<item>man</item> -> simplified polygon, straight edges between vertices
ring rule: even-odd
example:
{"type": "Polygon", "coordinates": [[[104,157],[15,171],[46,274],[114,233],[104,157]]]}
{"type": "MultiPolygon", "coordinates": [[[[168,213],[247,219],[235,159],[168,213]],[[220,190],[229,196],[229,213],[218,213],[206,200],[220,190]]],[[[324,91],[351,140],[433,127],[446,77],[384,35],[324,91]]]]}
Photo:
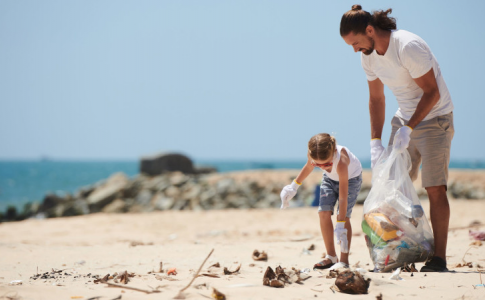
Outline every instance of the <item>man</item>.
{"type": "Polygon", "coordinates": [[[422,161],[422,184],[427,191],[430,202],[430,213],[435,245],[435,255],[422,267],[421,272],[439,272],[448,271],[446,265],[446,250],[450,211],[447,195],[447,186],[451,141],[454,135],[453,118],[453,104],[436,59],[425,41],[415,34],[402,30],[396,30],[396,20],[388,16],[393,10],[372,12],[363,11],[361,5],[355,5],[343,15],[340,25],[340,33],[345,42],[353,47],[355,52],[362,51],[361,60],[367,77],[370,95],[369,104],[371,128],[371,157],[372,168],[384,150],[381,141],[381,136],[385,118],[385,105],[384,84],[388,86],[397,99],[399,108],[392,120],[392,131],[389,144],[401,151],[407,148],[412,160],[411,178],[415,181],[422,161]]]}

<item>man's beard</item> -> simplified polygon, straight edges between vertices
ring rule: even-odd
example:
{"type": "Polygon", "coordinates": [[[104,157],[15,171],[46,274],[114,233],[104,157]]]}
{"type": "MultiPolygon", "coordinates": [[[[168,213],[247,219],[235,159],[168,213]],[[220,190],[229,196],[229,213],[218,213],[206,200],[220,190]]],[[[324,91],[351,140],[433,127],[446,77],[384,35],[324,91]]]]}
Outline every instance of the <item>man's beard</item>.
{"type": "Polygon", "coordinates": [[[375,44],[374,40],[370,37],[368,37],[368,39],[371,44],[370,48],[368,49],[362,50],[362,54],[363,53],[366,55],[371,55],[374,50],[374,44],[375,44]]]}

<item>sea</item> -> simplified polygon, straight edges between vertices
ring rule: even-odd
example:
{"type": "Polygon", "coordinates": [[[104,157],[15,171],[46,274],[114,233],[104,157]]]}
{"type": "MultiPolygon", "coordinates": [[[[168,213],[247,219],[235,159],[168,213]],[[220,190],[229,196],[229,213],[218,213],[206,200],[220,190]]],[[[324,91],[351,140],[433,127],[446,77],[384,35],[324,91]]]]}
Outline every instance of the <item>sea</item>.
{"type": "MultiPolygon", "coordinates": [[[[105,179],[117,172],[123,172],[129,177],[135,177],[139,172],[139,161],[66,161],[41,160],[37,161],[0,161],[0,212],[5,211],[8,206],[15,206],[20,211],[27,202],[40,202],[46,194],[51,193],[62,195],[75,192],[83,187],[88,186],[105,179]]],[[[211,167],[216,168],[218,172],[228,172],[259,169],[300,169],[306,161],[240,161],[194,161],[196,167],[211,167]]],[[[452,161],[449,168],[468,169],[485,169],[485,161],[452,161]]],[[[363,168],[370,168],[370,161],[362,161],[363,168]]]]}

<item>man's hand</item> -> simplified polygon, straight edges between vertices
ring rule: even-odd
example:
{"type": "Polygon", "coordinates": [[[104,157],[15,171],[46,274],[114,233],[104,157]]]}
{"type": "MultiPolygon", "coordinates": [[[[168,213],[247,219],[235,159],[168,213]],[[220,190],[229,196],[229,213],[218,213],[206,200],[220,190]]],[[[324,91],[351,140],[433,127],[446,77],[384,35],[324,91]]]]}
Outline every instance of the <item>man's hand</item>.
{"type": "Polygon", "coordinates": [[[285,186],[282,190],[280,194],[281,200],[282,202],[281,209],[285,209],[286,208],[289,206],[289,201],[296,195],[299,184],[298,184],[294,181],[289,185],[285,186]]]}
{"type": "Polygon", "coordinates": [[[371,168],[373,168],[382,154],[385,149],[382,145],[381,139],[372,139],[370,143],[371,149],[371,168]]]}
{"type": "Polygon", "coordinates": [[[334,232],[335,236],[337,240],[337,244],[339,244],[341,248],[341,252],[344,253],[348,253],[348,245],[347,230],[345,227],[345,221],[337,221],[337,223],[334,232]]]}
{"type": "Polygon", "coordinates": [[[397,131],[394,138],[393,145],[394,149],[395,149],[400,152],[408,148],[410,141],[410,134],[411,134],[413,130],[410,126],[404,126],[397,130],[397,131]]]}

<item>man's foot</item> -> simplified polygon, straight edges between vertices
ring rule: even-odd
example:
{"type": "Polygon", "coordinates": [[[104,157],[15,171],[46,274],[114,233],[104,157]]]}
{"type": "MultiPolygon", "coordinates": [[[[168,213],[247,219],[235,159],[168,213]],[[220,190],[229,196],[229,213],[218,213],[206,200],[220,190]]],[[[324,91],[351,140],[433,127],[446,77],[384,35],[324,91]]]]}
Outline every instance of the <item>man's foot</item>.
{"type": "Polygon", "coordinates": [[[320,270],[329,268],[333,266],[338,260],[337,256],[334,256],[326,255],[324,259],[320,262],[314,265],[313,270],[320,270]]]}
{"type": "Polygon", "coordinates": [[[447,265],[446,261],[439,257],[434,256],[431,260],[427,261],[423,267],[421,268],[420,272],[448,272],[448,270],[446,266],[447,265]]]}

